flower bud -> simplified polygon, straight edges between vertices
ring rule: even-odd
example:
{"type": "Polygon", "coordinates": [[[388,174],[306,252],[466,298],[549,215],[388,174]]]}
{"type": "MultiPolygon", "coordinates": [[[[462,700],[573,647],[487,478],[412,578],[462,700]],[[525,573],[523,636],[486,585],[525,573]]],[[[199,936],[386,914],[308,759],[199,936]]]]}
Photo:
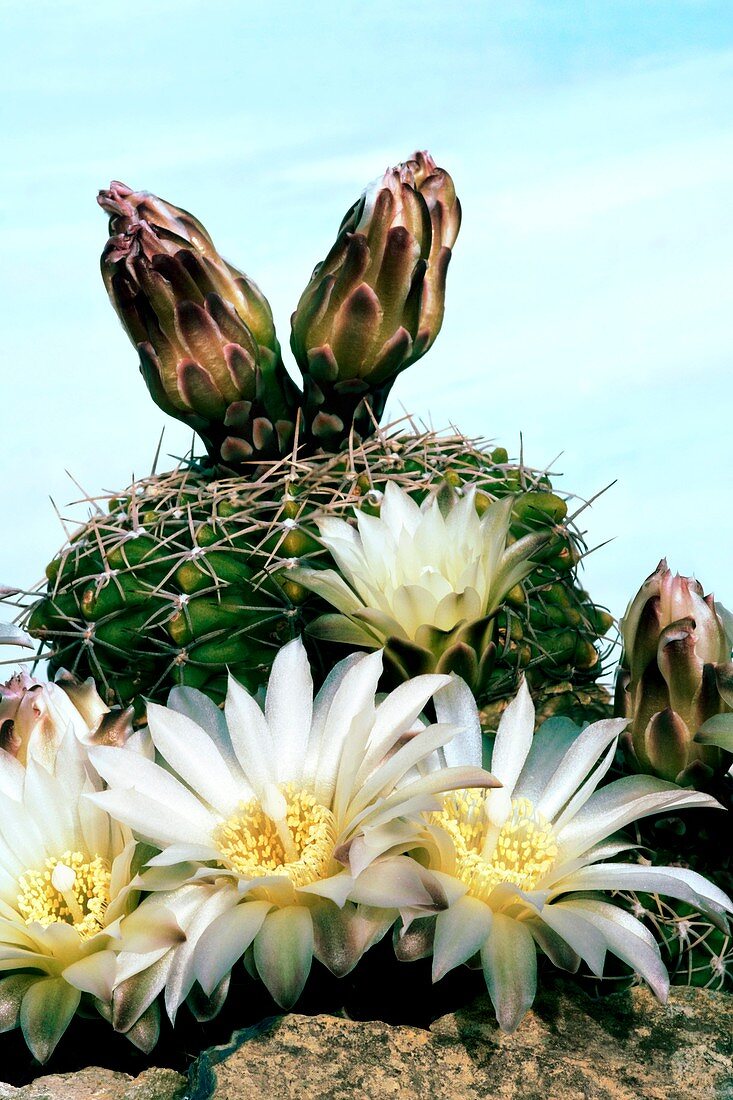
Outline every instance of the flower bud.
{"type": "Polygon", "coordinates": [[[292,439],[296,391],[283,366],[269,304],[255,284],[220,257],[204,227],[192,215],[147,192],[136,192],[116,181],[99,194],[98,203],[110,214],[110,238],[102,254],[101,271],[112,303],[140,357],[140,368],[153,400],[166,412],[191,425],[203,438],[214,460],[233,464],[257,457],[275,457],[287,449],[292,439]]]}
{"type": "Polygon", "coordinates": [[[447,266],[460,224],[460,207],[450,176],[426,153],[418,152],[371,184],[343,219],[335,244],[323,262],[317,266],[292,318],[291,346],[306,383],[306,429],[322,441],[344,438],[353,420],[362,436],[372,431],[383,410],[390,389],[398,374],[425,354],[436,338],[442,324],[447,266]]]}
{"type": "Polygon", "coordinates": [[[689,785],[706,785],[713,776],[722,776],[731,764],[731,756],[718,747],[695,742],[696,733],[714,716],[732,714],[726,686],[732,676],[731,642],[711,594],[707,596],[697,580],[672,574],[663,559],[653,574],[644,582],[620,623],[623,640],[623,652],[616,685],[616,713],[631,720],[626,736],[628,755],[636,770],[689,785]]]}
{"type": "Polygon", "coordinates": [[[0,686],[0,747],[25,765],[29,756],[51,768],[60,742],[70,729],[81,742],[88,744],[123,744],[132,729],[132,711],[111,710],[100,698],[90,677],[83,685],[71,674],[61,671],[56,683],[38,681],[22,671],[0,686]]]}

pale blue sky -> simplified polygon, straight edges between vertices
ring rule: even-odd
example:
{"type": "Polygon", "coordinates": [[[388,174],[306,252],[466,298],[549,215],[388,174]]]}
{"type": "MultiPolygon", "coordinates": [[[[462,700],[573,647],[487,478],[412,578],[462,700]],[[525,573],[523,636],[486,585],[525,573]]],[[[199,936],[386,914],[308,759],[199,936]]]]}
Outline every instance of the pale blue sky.
{"type": "Polygon", "coordinates": [[[0,583],[31,584],[61,541],[49,494],[62,506],[76,496],[66,468],[90,491],[120,488],[148,466],[163,424],[169,453],[187,449],[189,433],[158,411],[147,396],[133,352],[107,303],[97,266],[107,227],[94,195],[113,178],[156,192],[200,216],[222,252],[259,282],[273,305],[281,341],[288,345],[288,318],[315,262],[325,254],[343,213],[370,179],[421,146],[455,176],[465,220],[450,272],[446,323],[432,352],[397,383],[391,408],[495,438],[516,455],[522,431],[527,462],[544,466],[561,450],[562,486],[589,495],[617,477],[619,483],[586,515],[590,544],[616,539],[588,560],[585,580],[593,595],[617,613],[662,554],[733,605],[732,435],[733,253],[733,8],[729,2],[666,0],[418,2],[159,0],[134,8],[73,0],[1,3],[0,290],[3,370],[0,583]]]}

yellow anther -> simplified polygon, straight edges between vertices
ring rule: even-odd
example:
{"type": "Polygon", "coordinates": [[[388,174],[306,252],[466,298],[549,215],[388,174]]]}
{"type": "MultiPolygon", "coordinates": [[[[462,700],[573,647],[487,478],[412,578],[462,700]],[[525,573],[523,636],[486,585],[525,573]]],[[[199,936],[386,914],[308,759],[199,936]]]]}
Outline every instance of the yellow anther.
{"type": "Polygon", "coordinates": [[[492,795],[473,790],[457,791],[445,798],[443,811],[432,815],[434,822],[445,829],[453,841],[456,855],[456,874],[466,885],[473,896],[486,900],[495,887],[502,884],[514,885],[525,891],[533,890],[554,865],[559,851],[551,825],[527,799],[514,799],[500,829],[484,811],[484,801],[492,795]]]}
{"type": "Polygon", "coordinates": [[[46,927],[59,921],[72,925],[84,939],[103,929],[105,912],[109,903],[111,875],[108,861],[98,856],[90,857],[84,853],[67,851],[58,858],[50,856],[41,869],[27,871],[18,879],[19,892],[17,900],[18,911],[27,923],[37,922],[46,927]]]}
{"type": "Polygon", "coordinates": [[[285,804],[284,818],[275,821],[267,815],[257,799],[242,805],[215,831],[214,839],[224,862],[245,877],[251,878],[274,873],[286,874],[296,886],[304,886],[326,876],[336,840],[335,820],[331,811],[319,804],[310,793],[288,784],[282,788],[285,804]]]}

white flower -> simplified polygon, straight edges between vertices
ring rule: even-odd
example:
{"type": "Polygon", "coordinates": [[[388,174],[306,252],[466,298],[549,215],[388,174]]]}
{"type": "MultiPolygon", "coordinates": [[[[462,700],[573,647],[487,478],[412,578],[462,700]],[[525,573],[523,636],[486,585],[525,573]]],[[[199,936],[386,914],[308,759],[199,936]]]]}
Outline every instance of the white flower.
{"type": "Polygon", "coordinates": [[[546,535],[530,535],[507,547],[512,504],[512,496],[492,502],[480,518],[476,510],[475,489],[469,486],[448,508],[445,516],[435,493],[419,505],[392,481],[387,483],[378,519],[361,510],[356,513],[356,528],[343,520],[329,516],[319,521],[320,536],[340,570],[305,568],[294,570],[293,577],[336,607],[341,614],[322,616],[311,629],[318,636],[374,649],[395,638],[434,654],[437,658],[458,639],[459,630],[485,619],[496,611],[509,590],[531,572],[530,554],[546,541],[546,535]]]}
{"type": "MultiPolygon", "coordinates": [[[[525,683],[502,717],[493,749],[491,769],[504,786],[494,791],[458,791],[445,797],[442,812],[430,815],[425,837],[429,866],[443,882],[452,904],[434,920],[433,977],[436,981],[456,966],[479,956],[500,1027],[512,1031],[533,1002],[536,989],[536,948],[542,950],[558,965],[573,972],[583,960],[595,975],[602,974],[606,952],[611,951],[634,968],[661,998],[665,998],[669,980],[653,937],[637,919],[601,896],[600,891],[632,890],[663,894],[689,903],[723,927],[733,905],[724,893],[692,870],[608,861],[634,845],[614,834],[632,822],[653,813],[699,806],[719,806],[711,797],[649,776],[627,776],[595,790],[610,767],[624,720],[600,721],[581,731],[567,720],[549,720],[533,738],[534,708],[525,683]]],[[[439,720],[448,721],[458,706],[465,722],[472,705],[466,687],[456,680],[435,699],[439,720]]],[[[479,758],[479,734],[475,734],[473,753],[450,760],[466,765],[479,758]]]]}
{"type": "MultiPolygon", "coordinates": [[[[0,980],[0,1031],[20,1025],[29,1048],[39,1061],[46,1062],[83,1000],[108,1019],[116,977],[116,953],[125,941],[128,949],[148,950],[181,937],[170,915],[157,909],[153,925],[147,923],[152,910],[141,919],[133,909],[137,895],[130,889],[136,844],[129,830],[109,818],[102,809],[81,798],[83,794],[101,790],[102,783],[89,764],[84,748],[70,729],[51,758],[52,772],[30,753],[26,768],[12,755],[0,749],[0,793],[4,802],[0,823],[0,972],[13,972],[0,980]]],[[[149,1048],[157,1037],[157,1029],[148,1018],[130,1036],[132,1041],[149,1048]]]]}
{"type": "MultiPolygon", "coordinates": [[[[381,653],[352,655],[335,667],[314,701],[310,670],[301,641],[285,645],[273,663],[264,712],[237,682],[230,680],[224,714],[196,690],[174,689],[171,709],[151,704],[147,710],[151,737],[164,766],[126,749],[91,749],[92,760],[111,788],[92,799],[160,850],[143,877],[144,889],[162,891],[188,937],[184,945],[148,961],[159,966],[150,987],[166,985],[166,1005],[172,1018],[197,979],[206,994],[213,994],[251,944],[254,966],[274,998],[285,1007],[295,1002],[304,984],[314,955],[340,975],[351,969],[365,949],[393,923],[399,909],[407,916],[432,911],[447,903],[439,886],[407,855],[420,832],[422,810],[441,806],[435,794],[458,787],[492,784],[492,778],[476,767],[454,768],[398,785],[430,752],[463,732],[457,724],[430,725],[414,731],[415,720],[433,694],[449,682],[447,676],[423,676],[404,684],[376,705],[375,694],[382,667],[381,653]]],[[[132,997],[121,1009],[129,1022],[143,1003],[132,997]]]]}

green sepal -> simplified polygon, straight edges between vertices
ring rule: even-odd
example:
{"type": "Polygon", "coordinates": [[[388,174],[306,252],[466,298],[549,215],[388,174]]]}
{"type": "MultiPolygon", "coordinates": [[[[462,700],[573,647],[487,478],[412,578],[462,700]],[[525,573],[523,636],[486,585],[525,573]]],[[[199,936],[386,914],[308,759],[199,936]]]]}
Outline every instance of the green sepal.
{"type": "Polygon", "coordinates": [[[43,978],[29,986],[23,998],[20,1010],[20,1024],[25,1041],[35,1058],[42,1063],[46,1062],[50,1057],[77,1010],[81,997],[80,991],[67,983],[63,978],[43,978]]]}

